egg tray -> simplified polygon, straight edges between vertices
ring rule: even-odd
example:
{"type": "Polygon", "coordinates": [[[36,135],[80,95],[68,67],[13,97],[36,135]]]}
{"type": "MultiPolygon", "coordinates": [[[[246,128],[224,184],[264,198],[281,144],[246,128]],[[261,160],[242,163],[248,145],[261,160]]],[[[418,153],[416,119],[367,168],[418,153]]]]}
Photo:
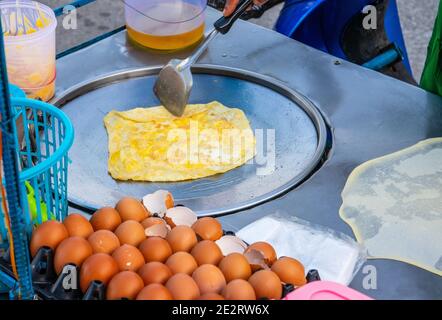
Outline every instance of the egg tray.
{"type": "MultiPolygon", "coordinates": [[[[34,288],[36,294],[36,298],[44,300],[105,300],[105,287],[103,283],[99,281],[93,281],[84,295],[80,289],[65,289],[64,283],[76,278],[76,288],[79,288],[79,277],[67,279],[70,274],[62,273],[57,278],[53,265],[54,251],[47,247],[41,247],[31,263],[31,269],[34,288]]],[[[14,277],[9,260],[9,256],[8,251],[4,256],[0,258],[0,270],[14,277]]],[[[308,283],[321,280],[317,270],[309,270],[306,277],[308,283]]],[[[283,297],[295,290],[294,286],[290,284],[282,284],[283,290],[283,297]]],[[[73,264],[69,264],[68,266],[77,270],[76,274],[79,275],[79,268],[73,264]]]]}
{"type": "MultiPolygon", "coordinates": [[[[63,270],[68,266],[76,269],[75,276],[71,277],[69,273],[62,273],[57,277],[54,267],[54,251],[48,247],[43,247],[38,250],[36,255],[32,260],[30,267],[33,281],[33,287],[36,295],[36,299],[47,300],[105,300],[105,285],[99,281],[93,281],[84,295],[81,291],[79,283],[79,268],[73,264],[68,264],[63,270]],[[65,289],[65,283],[78,289],[65,289]],[[73,286],[72,281],[76,281],[75,286],[73,286]]],[[[15,278],[10,261],[8,249],[0,258],[0,270],[11,277],[15,278]]]]}
{"type": "MultiPolygon", "coordinates": [[[[93,281],[84,295],[80,289],[79,279],[80,269],[74,264],[69,264],[63,267],[63,271],[68,267],[76,270],[76,272],[68,273],[63,272],[57,277],[54,267],[54,251],[48,247],[41,247],[31,262],[31,270],[34,290],[36,295],[36,299],[45,300],[105,300],[106,287],[101,281],[93,281]],[[77,289],[66,289],[68,286],[77,289]],[[75,287],[72,282],[72,281],[75,281],[75,287]]],[[[9,248],[0,258],[0,270],[12,277],[15,277],[12,271],[12,267],[10,261],[9,248]]],[[[306,277],[307,283],[315,281],[321,281],[318,270],[313,269],[308,271],[306,277]]],[[[296,289],[292,284],[282,284],[283,292],[283,298],[296,289]]],[[[224,234],[230,235],[234,235],[234,232],[224,232],[224,234]]]]}

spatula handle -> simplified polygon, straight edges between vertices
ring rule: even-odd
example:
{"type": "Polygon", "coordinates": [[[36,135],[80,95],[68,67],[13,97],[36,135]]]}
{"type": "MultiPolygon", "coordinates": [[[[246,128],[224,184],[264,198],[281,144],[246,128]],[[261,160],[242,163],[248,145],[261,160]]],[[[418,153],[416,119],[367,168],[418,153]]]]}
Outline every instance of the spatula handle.
{"type": "Polygon", "coordinates": [[[222,34],[226,34],[231,28],[238,18],[246,11],[249,6],[253,4],[253,0],[242,0],[239,4],[235,10],[230,16],[226,17],[222,17],[215,22],[214,26],[218,32],[222,34]]]}

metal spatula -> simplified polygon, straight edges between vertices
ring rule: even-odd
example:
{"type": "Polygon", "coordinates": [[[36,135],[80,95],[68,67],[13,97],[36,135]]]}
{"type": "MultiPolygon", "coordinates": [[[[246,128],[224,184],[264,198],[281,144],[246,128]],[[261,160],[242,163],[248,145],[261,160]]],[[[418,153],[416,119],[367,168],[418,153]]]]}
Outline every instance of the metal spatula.
{"type": "Polygon", "coordinates": [[[214,28],[205,39],[195,52],[185,60],[173,59],[162,69],[154,86],[154,92],[162,104],[169,112],[178,117],[182,115],[188,102],[189,97],[193,84],[193,80],[191,72],[191,67],[206,49],[211,41],[216,37],[218,33],[225,34],[229,31],[235,22],[250,5],[253,4],[253,0],[242,0],[232,15],[228,17],[222,17],[214,23],[214,28]]]}

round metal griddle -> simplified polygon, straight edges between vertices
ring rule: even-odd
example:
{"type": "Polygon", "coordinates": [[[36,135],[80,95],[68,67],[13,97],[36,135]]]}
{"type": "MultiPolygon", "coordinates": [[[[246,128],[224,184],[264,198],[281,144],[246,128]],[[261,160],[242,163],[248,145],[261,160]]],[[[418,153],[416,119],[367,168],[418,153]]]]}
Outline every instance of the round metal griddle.
{"type": "MultiPolygon", "coordinates": [[[[274,171],[269,174],[257,175],[257,168],[272,167],[271,162],[260,166],[262,159],[256,158],[251,162],[226,173],[206,178],[181,182],[160,183],[115,181],[107,172],[108,152],[108,138],[103,122],[104,116],[112,110],[127,110],[137,107],[155,106],[159,104],[152,92],[152,87],[160,68],[151,68],[131,70],[108,75],[79,85],[67,91],[53,101],[55,105],[62,107],[72,121],[75,129],[75,141],[69,155],[72,162],[69,168],[69,200],[73,204],[89,210],[94,210],[103,206],[113,206],[122,196],[132,196],[138,198],[159,189],[167,189],[173,194],[177,203],[190,207],[200,215],[218,215],[236,212],[270,200],[298,185],[315,169],[324,153],[326,141],[326,126],[320,114],[311,102],[296,92],[271,78],[242,70],[217,66],[199,65],[192,68],[194,75],[194,86],[189,103],[206,103],[216,100],[227,106],[240,108],[244,111],[254,130],[261,128],[265,142],[273,129],[275,134],[275,158],[274,171]]],[[[260,153],[267,157],[269,150],[260,153]]]]}

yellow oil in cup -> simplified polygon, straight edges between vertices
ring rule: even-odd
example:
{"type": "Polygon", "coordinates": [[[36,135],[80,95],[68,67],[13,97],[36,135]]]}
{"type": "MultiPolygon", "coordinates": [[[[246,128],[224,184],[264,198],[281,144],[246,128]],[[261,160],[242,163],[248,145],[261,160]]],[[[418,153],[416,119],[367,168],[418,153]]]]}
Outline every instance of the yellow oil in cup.
{"type": "Polygon", "coordinates": [[[6,59],[9,82],[19,87],[26,93],[29,98],[38,99],[45,101],[49,100],[54,96],[55,90],[56,66],[55,31],[57,23],[54,12],[48,7],[35,1],[12,0],[0,1],[1,20],[5,46],[6,59]]]}
{"type": "Polygon", "coordinates": [[[188,47],[196,43],[203,37],[205,24],[205,11],[207,4],[207,0],[125,0],[125,14],[128,36],[135,42],[145,47],[160,50],[176,50],[188,47]]]}

